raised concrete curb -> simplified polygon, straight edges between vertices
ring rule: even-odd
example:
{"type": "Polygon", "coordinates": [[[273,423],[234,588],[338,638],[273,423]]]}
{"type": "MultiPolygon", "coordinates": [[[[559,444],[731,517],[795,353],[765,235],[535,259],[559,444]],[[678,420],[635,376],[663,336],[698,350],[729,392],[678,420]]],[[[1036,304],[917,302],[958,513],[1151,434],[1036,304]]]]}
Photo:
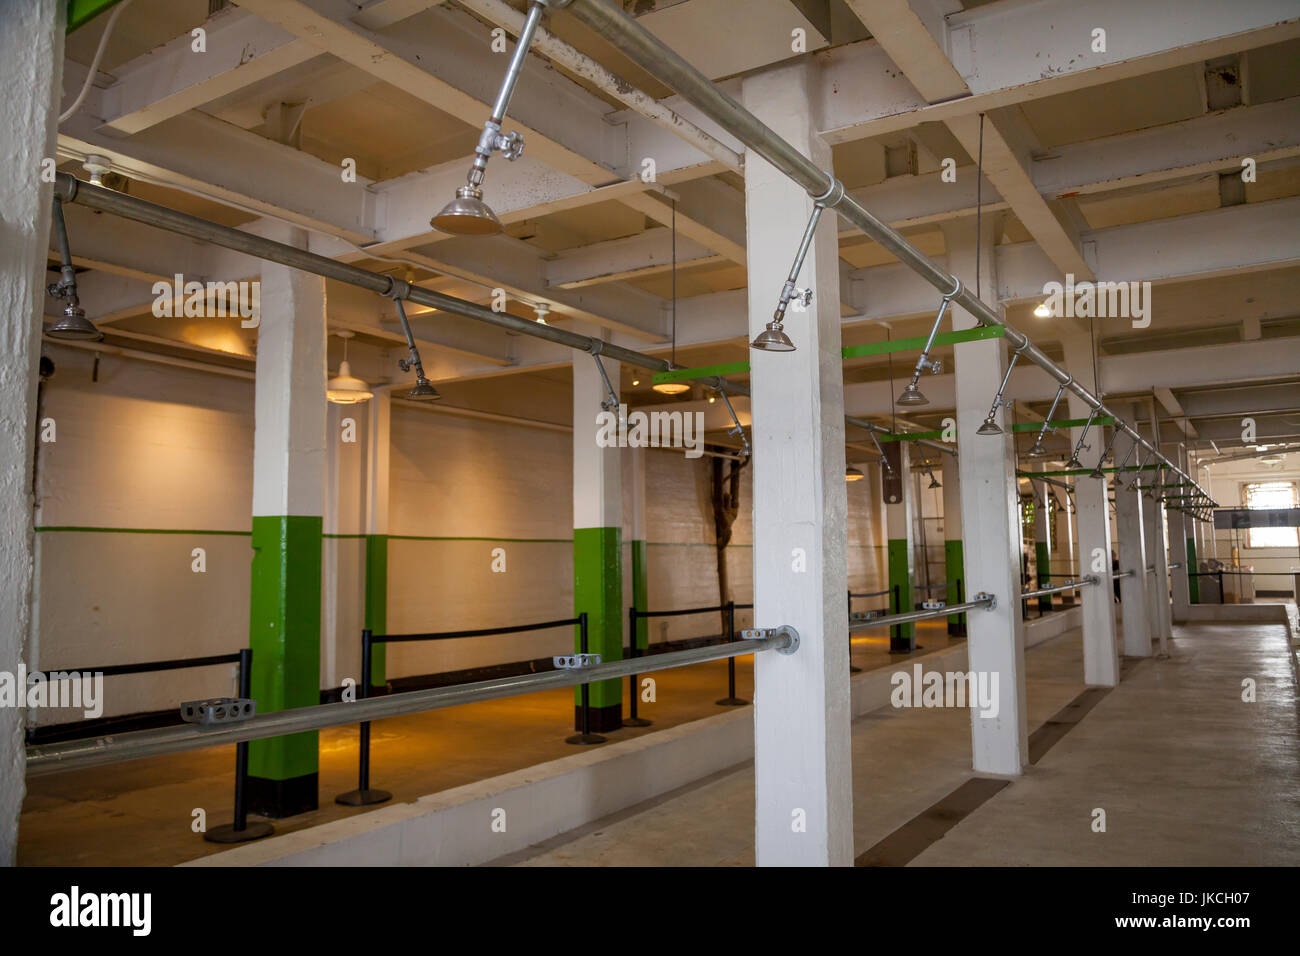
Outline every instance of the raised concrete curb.
{"type": "MultiPolygon", "coordinates": [[[[328,866],[477,865],[510,854],[753,758],[753,712],[741,709],[662,730],[482,781],[225,851],[182,864],[186,866],[328,866]],[[492,825],[504,810],[505,832],[493,832],[492,825]]],[[[851,709],[855,718],[889,704],[890,676],[901,667],[920,663],[928,670],[965,670],[966,646],[958,645],[923,655],[898,667],[877,668],[851,678],[851,709]]]]}

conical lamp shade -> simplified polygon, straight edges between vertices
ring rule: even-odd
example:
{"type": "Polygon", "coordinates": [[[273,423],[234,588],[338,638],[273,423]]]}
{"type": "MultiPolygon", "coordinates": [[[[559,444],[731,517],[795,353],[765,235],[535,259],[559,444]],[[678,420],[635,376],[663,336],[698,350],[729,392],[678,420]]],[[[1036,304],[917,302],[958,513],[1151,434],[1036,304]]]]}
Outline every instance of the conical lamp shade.
{"type": "Polygon", "coordinates": [[[103,334],[86,316],[84,310],[74,306],[69,306],[57,321],[43,331],[52,338],[66,340],[95,341],[103,339],[103,334]]]}
{"type": "Polygon", "coordinates": [[[457,196],[429,221],[435,229],[449,234],[472,236],[494,235],[502,232],[504,227],[494,212],[482,199],[481,189],[465,185],[457,190],[457,196]]]}
{"type": "Polygon", "coordinates": [[[327,398],[331,403],[340,404],[355,404],[365,402],[372,398],[373,394],[366,382],[351,375],[350,366],[347,360],[343,360],[340,365],[338,375],[328,381],[327,386],[327,398]]]}

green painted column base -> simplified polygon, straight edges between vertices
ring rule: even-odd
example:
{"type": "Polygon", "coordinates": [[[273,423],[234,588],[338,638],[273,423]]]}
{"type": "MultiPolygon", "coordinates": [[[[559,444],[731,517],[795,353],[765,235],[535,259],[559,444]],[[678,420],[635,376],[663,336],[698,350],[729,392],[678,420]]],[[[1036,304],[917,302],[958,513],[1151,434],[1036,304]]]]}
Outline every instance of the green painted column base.
{"type": "MultiPolygon", "coordinates": [[[[320,650],[322,519],[318,516],[253,516],[251,541],[253,549],[250,598],[250,646],[253,651],[252,690],[260,714],[320,703],[320,650]]],[[[264,816],[282,818],[318,808],[318,735],[315,731],[249,742],[248,809],[264,816]]]]}
{"type": "MultiPolygon", "coordinates": [[[[909,568],[911,556],[909,542],[902,539],[890,539],[887,545],[888,567],[888,581],[891,592],[891,613],[902,613],[914,610],[914,599],[909,568]]],[[[916,646],[914,622],[890,626],[890,651],[896,653],[914,651],[916,646]]]]}
{"type": "MultiPolygon", "coordinates": [[[[363,626],[373,634],[387,634],[388,535],[372,534],[365,537],[365,597],[363,626]]],[[[382,688],[386,686],[386,644],[378,644],[371,648],[371,688],[382,688]]]]}
{"type": "MultiPolygon", "coordinates": [[[[588,617],[588,652],[601,655],[602,662],[620,661],[623,656],[623,632],[621,527],[574,529],[574,587],[575,615],[585,612],[588,617]]],[[[616,730],[622,726],[622,681],[607,680],[589,684],[591,722],[590,729],[597,733],[616,730]]],[[[581,686],[575,689],[575,730],[582,730],[581,686]]],[[[575,651],[580,651],[580,629],[575,627],[575,651]]]]}
{"type": "MultiPolygon", "coordinates": [[[[946,602],[950,605],[962,603],[966,600],[964,574],[964,559],[961,539],[946,540],[944,544],[945,560],[945,580],[950,583],[945,595],[946,602]]],[[[947,631],[950,636],[965,637],[967,633],[965,612],[947,617],[947,631]]]]}
{"type": "MultiPolygon", "coordinates": [[[[1048,542],[1035,541],[1035,559],[1038,587],[1042,588],[1050,586],[1051,575],[1050,568],[1050,552],[1048,542]]],[[[1038,597],[1038,606],[1041,613],[1049,612],[1054,608],[1051,594],[1038,597]]]]}

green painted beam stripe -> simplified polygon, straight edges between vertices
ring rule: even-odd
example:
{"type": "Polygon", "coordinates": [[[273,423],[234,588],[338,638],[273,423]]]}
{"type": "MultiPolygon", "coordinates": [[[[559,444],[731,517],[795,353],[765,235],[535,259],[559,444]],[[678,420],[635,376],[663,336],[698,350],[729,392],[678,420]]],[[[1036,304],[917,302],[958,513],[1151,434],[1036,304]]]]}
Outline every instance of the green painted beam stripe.
{"type": "MultiPolygon", "coordinates": [[[[1071,469],[1069,470],[1054,470],[1038,472],[1031,472],[1020,470],[1016,472],[1017,476],[1026,478],[1045,477],[1053,477],[1087,475],[1091,474],[1091,469],[1071,469]]],[[[1109,467],[1101,469],[1105,473],[1113,473],[1121,471],[1127,473],[1141,470],[1150,471],[1155,470],[1160,466],[1152,465],[1144,466],[1130,466],[1122,469],[1114,467],[1109,467]]]]}
{"type": "Polygon", "coordinates": [[[703,367],[689,368],[653,373],[652,384],[662,384],[704,378],[737,374],[747,374],[750,370],[750,363],[746,361],[703,367]]]}
{"type": "Polygon", "coordinates": [[[103,12],[116,5],[121,0],[67,0],[67,22],[66,33],[70,33],[82,26],[103,12]]]}
{"type": "Polygon", "coordinates": [[[464,536],[430,536],[389,534],[387,537],[391,540],[419,541],[474,542],[534,543],[563,544],[572,544],[573,538],[558,539],[548,539],[464,536]]]}
{"type": "MultiPolygon", "coordinates": [[[[851,358],[906,351],[919,351],[924,348],[928,337],[923,336],[884,342],[880,342],[842,348],[842,357],[851,358]]],[[[978,326],[971,329],[954,332],[941,333],[935,336],[933,345],[938,346],[1003,337],[1007,331],[1001,326],[978,326]]]]}
{"type": "MultiPolygon", "coordinates": [[[[1088,418],[1078,418],[1080,419],[1056,420],[1045,423],[1052,428],[1060,428],[1084,426],[1088,424],[1088,418]]],[[[1029,432],[1041,430],[1043,423],[1019,423],[1012,426],[1012,432],[1029,432]]],[[[1093,425],[1111,425],[1116,421],[1111,415],[1093,419],[1093,425]]]]}

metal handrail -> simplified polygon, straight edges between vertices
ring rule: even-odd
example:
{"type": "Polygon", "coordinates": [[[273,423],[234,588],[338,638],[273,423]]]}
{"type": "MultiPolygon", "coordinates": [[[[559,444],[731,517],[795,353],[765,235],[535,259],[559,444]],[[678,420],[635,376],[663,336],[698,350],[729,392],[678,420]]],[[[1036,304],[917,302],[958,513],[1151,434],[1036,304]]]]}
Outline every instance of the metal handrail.
{"type": "Polygon", "coordinates": [[[453,686],[400,693],[342,703],[328,703],[256,715],[246,720],[217,725],[189,724],[46,745],[28,746],[26,762],[28,777],[253,740],[263,739],[530,693],[625,677],[630,674],[656,671],[772,650],[787,650],[798,641],[791,633],[773,633],[767,637],[734,641],[640,658],[608,662],[581,668],[559,669],[453,686]]]}
{"type": "Polygon", "coordinates": [[[1059,593],[1066,591],[1077,590],[1090,585],[1096,585],[1100,583],[1100,578],[1090,575],[1078,581],[1068,581],[1060,585],[1021,593],[1022,600],[1059,593]]]}
{"type": "Polygon", "coordinates": [[[937,609],[908,612],[877,617],[860,623],[850,623],[849,631],[872,629],[917,621],[951,616],[966,611],[980,609],[991,609],[997,604],[993,595],[981,594],[974,600],[937,609]]]}

